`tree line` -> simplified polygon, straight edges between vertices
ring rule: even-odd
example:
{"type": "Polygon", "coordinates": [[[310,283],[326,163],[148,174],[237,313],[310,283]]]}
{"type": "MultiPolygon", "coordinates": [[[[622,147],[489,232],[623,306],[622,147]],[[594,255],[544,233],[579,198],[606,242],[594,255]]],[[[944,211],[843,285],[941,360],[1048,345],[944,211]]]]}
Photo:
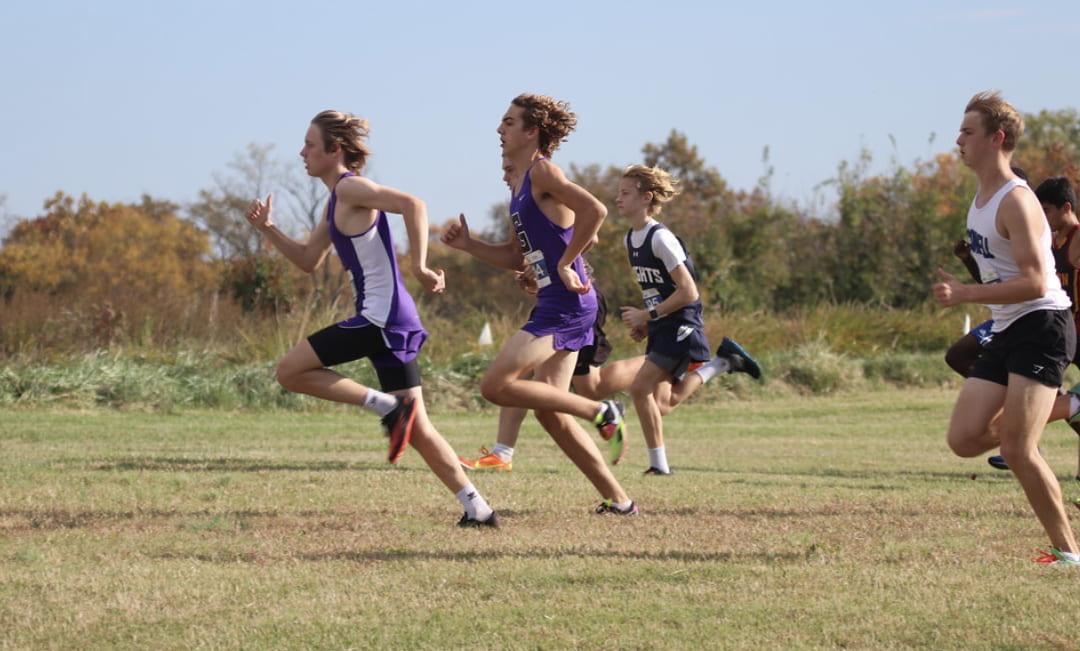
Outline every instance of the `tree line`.
{"type": "MultiPolygon", "coordinates": [[[[821,213],[781,199],[770,190],[771,169],[750,189],[733,189],[682,132],[672,131],[664,142],[644,144],[640,163],[662,166],[682,181],[682,194],[666,206],[661,219],[683,238],[698,267],[700,292],[709,309],[786,311],[833,302],[902,308],[924,305],[938,265],[963,273],[951,254],[954,242],[964,236],[966,212],[974,192],[974,178],[951,152],[874,173],[870,154],[840,164],[826,184],[833,189],[837,203],[821,213]]],[[[334,256],[311,278],[296,271],[280,256],[266,248],[242,216],[248,201],[273,189],[284,205],[276,212],[299,237],[322,217],[327,192],[318,181],[280,164],[269,146],[249,145],[187,207],[145,195],[138,204],[100,202],[59,192],[45,202],[41,215],[17,221],[0,248],[0,297],[10,306],[17,296],[33,295],[73,310],[106,302],[120,310],[167,301],[175,305],[212,291],[252,312],[271,314],[303,308],[350,308],[346,279],[334,256]]],[[[444,268],[452,282],[453,302],[420,298],[422,309],[446,318],[462,309],[494,314],[526,310],[532,299],[517,290],[509,275],[494,271],[475,259],[435,244],[430,249],[430,266],[444,268]]],[[[618,221],[613,197],[623,165],[571,166],[567,174],[609,206],[599,245],[586,256],[611,305],[636,304],[641,297],[629,273],[622,241],[626,227],[618,221]]],[[[1079,183],[1080,114],[1072,109],[1025,114],[1026,130],[1013,161],[1026,170],[1033,186],[1049,176],[1064,175],[1079,183]]],[[[492,207],[492,223],[481,236],[498,241],[508,238],[505,204],[492,207]]],[[[435,239],[441,225],[432,224],[435,239]]]]}

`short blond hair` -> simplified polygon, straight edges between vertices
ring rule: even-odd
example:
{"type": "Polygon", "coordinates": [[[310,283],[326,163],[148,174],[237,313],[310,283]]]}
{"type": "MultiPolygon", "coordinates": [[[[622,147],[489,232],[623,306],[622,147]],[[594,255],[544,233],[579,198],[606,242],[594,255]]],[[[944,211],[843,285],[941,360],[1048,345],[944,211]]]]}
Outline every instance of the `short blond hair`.
{"type": "Polygon", "coordinates": [[[647,214],[653,215],[657,214],[662,210],[662,205],[670,201],[680,193],[679,182],[667,172],[661,168],[634,164],[624,169],[622,177],[634,180],[637,188],[641,193],[652,192],[652,197],[647,214]]]}
{"type": "Polygon", "coordinates": [[[1002,97],[1000,91],[985,91],[975,94],[967,105],[965,112],[976,112],[982,115],[984,127],[988,135],[1000,130],[1005,134],[1001,149],[1007,152],[1013,151],[1024,131],[1024,121],[1018,111],[1002,97]]]}

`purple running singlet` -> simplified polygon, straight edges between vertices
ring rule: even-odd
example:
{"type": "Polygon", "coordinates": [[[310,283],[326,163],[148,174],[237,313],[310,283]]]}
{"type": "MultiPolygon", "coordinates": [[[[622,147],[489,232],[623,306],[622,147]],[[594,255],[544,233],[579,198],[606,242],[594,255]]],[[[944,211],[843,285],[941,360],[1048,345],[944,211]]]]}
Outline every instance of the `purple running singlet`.
{"type": "MultiPolygon", "coordinates": [[[[428,335],[423,327],[414,301],[404,285],[397,262],[387,218],[384,212],[379,211],[374,225],[364,232],[356,235],[348,235],[341,232],[335,224],[336,188],[330,194],[327,212],[331,240],[340,259],[350,277],[354,292],[356,316],[336,324],[342,328],[358,328],[373,325],[381,329],[384,341],[398,363],[404,364],[414,360],[428,335]]],[[[373,360],[376,366],[393,365],[393,359],[373,360]]],[[[337,181],[356,174],[347,171],[337,181]]]]}
{"type": "MultiPolygon", "coordinates": [[[[532,197],[530,170],[525,175],[520,189],[511,199],[510,207],[511,219],[526,262],[534,270],[538,286],[537,303],[522,329],[538,337],[553,335],[553,349],[576,351],[594,342],[593,325],[596,319],[597,301],[595,291],[591,288],[587,294],[578,294],[569,290],[554,269],[567,247],[574,233],[573,226],[564,229],[555,224],[545,216],[532,197]]],[[[587,280],[582,258],[578,256],[573,263],[573,267],[584,284],[587,280]]]]}

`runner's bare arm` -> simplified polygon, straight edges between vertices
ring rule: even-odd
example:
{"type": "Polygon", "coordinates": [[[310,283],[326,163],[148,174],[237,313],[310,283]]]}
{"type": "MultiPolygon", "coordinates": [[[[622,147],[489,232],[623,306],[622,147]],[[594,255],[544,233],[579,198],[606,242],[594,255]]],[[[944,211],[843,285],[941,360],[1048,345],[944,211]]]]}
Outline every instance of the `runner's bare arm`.
{"type": "Polygon", "coordinates": [[[443,244],[466,252],[488,264],[498,267],[517,271],[522,269],[524,263],[518,240],[514,238],[507,242],[496,244],[492,244],[472,238],[465,216],[461,213],[457,223],[452,223],[444,232],[441,238],[443,244]]]}
{"type": "Polygon", "coordinates": [[[558,273],[568,289],[581,293],[588,292],[589,283],[581,280],[571,266],[576,258],[591,246],[598,234],[599,229],[607,214],[606,207],[582,187],[571,182],[557,166],[545,160],[537,162],[532,169],[531,176],[534,191],[550,195],[574,212],[574,233],[561,258],[556,264],[558,273]]]}
{"type": "Polygon", "coordinates": [[[997,218],[999,232],[1010,241],[1012,254],[1020,273],[1016,277],[1004,282],[989,284],[963,284],[951,275],[939,270],[940,282],[934,285],[933,291],[939,303],[946,307],[963,303],[1000,304],[1013,304],[1044,296],[1047,289],[1045,281],[1046,261],[1040,253],[1039,241],[1043,231],[1048,226],[1040,208],[1032,195],[1014,189],[1001,202],[997,218]]]}
{"type": "Polygon", "coordinates": [[[258,199],[251,202],[246,212],[247,221],[265,235],[269,242],[296,266],[309,274],[321,265],[327,254],[331,244],[328,226],[325,215],[305,241],[298,241],[288,236],[278,229],[271,219],[273,207],[272,202],[273,196],[271,192],[265,202],[258,199]]]}
{"type": "Polygon", "coordinates": [[[387,186],[383,186],[363,177],[351,177],[338,184],[337,193],[339,202],[353,206],[367,208],[402,215],[409,241],[409,253],[413,275],[424,285],[427,292],[440,293],[445,289],[445,275],[443,270],[433,270],[427,267],[427,256],[429,229],[426,206],[423,201],[412,195],[387,186]]]}

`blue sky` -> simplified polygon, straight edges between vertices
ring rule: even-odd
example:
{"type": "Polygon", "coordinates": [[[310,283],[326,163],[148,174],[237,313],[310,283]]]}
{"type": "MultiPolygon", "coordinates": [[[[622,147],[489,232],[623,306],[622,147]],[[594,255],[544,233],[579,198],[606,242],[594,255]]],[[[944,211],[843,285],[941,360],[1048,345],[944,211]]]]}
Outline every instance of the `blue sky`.
{"type": "Polygon", "coordinates": [[[186,204],[250,142],[272,144],[281,160],[294,164],[309,119],[322,108],[337,108],[366,116],[372,124],[370,177],[426,199],[433,222],[463,211],[479,222],[504,197],[495,128],[511,97],[526,90],[566,98],[580,117],[578,130],[555,156],[559,163],[625,164],[638,161],[643,143],[662,141],[673,127],[682,131],[735,188],[750,188],[763,171],[762,149],[769,146],[776,193],[806,206],[840,163],[869,148],[883,167],[894,157],[903,164],[951,149],[964,104],[975,91],[997,87],[1023,111],[1080,107],[1080,84],[1076,84],[1080,3],[1054,0],[1037,4],[984,2],[820,3],[588,2],[424,3],[410,1],[331,3],[247,2],[8,2],[0,5],[0,189],[8,215],[33,216],[56,190],[112,201],[134,201],[143,193],[186,204]]]}

